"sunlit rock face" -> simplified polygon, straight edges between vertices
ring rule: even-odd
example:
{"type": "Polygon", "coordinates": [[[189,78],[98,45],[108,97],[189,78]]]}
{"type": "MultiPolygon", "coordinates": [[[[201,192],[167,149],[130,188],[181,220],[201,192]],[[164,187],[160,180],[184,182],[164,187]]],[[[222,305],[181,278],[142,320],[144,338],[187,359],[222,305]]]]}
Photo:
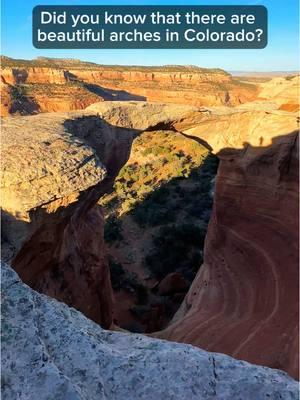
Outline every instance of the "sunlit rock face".
{"type": "Polygon", "coordinates": [[[5,264],[2,268],[2,287],[3,291],[1,356],[2,368],[2,397],[8,400],[20,399],[77,400],[87,399],[92,400],[107,399],[111,400],[138,399],[150,400],[168,398],[176,399],[208,400],[213,399],[236,400],[240,399],[255,400],[279,399],[292,400],[298,399],[298,384],[284,372],[254,365],[215,353],[209,353],[189,345],[152,339],[146,336],[105,331],[98,325],[84,317],[81,313],[57,301],[37,293],[21,282],[16,273],[5,264]]]}
{"type": "Polygon", "coordinates": [[[299,112],[299,75],[294,76],[283,78],[275,78],[270,81],[265,83],[261,85],[261,89],[258,96],[260,100],[261,99],[268,100],[273,102],[278,105],[279,108],[286,111],[295,112],[299,112]]]}
{"type": "Polygon", "coordinates": [[[76,114],[43,114],[33,117],[6,118],[3,123],[2,164],[2,189],[3,229],[4,237],[10,246],[13,266],[25,282],[41,292],[48,294],[75,307],[103,326],[110,327],[112,320],[112,293],[103,235],[104,220],[102,210],[97,204],[98,199],[110,188],[115,176],[127,160],[134,135],[134,131],[116,128],[95,116],[89,115],[85,118],[76,114]]]}
{"type": "Polygon", "coordinates": [[[16,60],[6,57],[1,57],[1,81],[5,94],[1,101],[1,115],[19,114],[23,115],[34,114],[42,112],[59,112],[83,109],[92,104],[101,101],[128,101],[133,100],[163,102],[201,106],[234,106],[257,98],[258,89],[257,85],[243,82],[221,69],[208,69],[192,66],[172,66],[150,67],[128,66],[108,66],[82,62],[80,60],[41,58],[33,60],[16,60]]]}
{"type": "Polygon", "coordinates": [[[197,113],[175,125],[187,134],[205,140],[218,155],[220,160],[215,189],[214,206],[205,243],[204,262],[181,307],[168,328],[158,335],[164,338],[190,343],[211,351],[219,351],[247,361],[285,370],[294,377],[298,376],[298,230],[298,127],[296,115],[275,111],[251,110],[251,111],[202,114],[197,113]]]}

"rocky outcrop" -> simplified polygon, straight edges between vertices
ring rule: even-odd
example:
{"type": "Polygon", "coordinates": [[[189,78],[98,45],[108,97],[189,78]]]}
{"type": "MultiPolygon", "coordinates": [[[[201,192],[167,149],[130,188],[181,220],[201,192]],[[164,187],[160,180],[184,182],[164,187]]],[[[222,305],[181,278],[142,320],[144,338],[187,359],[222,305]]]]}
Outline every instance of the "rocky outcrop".
{"type": "Polygon", "coordinates": [[[224,149],[242,149],[248,145],[254,147],[264,147],[272,144],[273,138],[293,132],[298,130],[298,125],[297,116],[291,113],[269,108],[265,109],[264,103],[259,104],[255,103],[249,103],[240,107],[230,109],[225,107],[221,108],[203,109],[195,113],[191,113],[173,124],[174,129],[181,131],[190,136],[196,138],[201,138],[211,149],[215,154],[224,149]]]}
{"type": "Polygon", "coordinates": [[[226,84],[226,86],[215,84],[209,82],[196,85],[178,84],[171,84],[167,86],[158,85],[153,82],[153,84],[144,84],[138,83],[134,84],[129,82],[124,81],[120,84],[113,81],[105,81],[100,83],[103,87],[113,89],[117,91],[121,89],[141,97],[143,99],[149,101],[162,102],[178,104],[187,104],[199,107],[204,106],[208,107],[217,106],[235,106],[252,100],[256,98],[256,93],[255,86],[245,87],[237,85],[226,84]]]}
{"type": "Polygon", "coordinates": [[[163,296],[166,295],[174,293],[182,292],[186,292],[188,288],[187,282],[186,282],[184,278],[180,273],[174,272],[169,274],[164,278],[162,279],[158,286],[158,293],[163,296]]]}
{"type": "MultiPolygon", "coordinates": [[[[116,176],[129,157],[132,140],[140,129],[177,119],[180,110],[173,106],[129,103],[121,113],[119,103],[100,103],[96,111],[92,112],[61,114],[44,114],[28,117],[4,118],[2,126],[2,228],[4,240],[3,251],[4,258],[13,258],[12,264],[23,280],[34,288],[77,308],[90,318],[108,328],[112,321],[112,293],[103,235],[103,216],[101,208],[97,204],[99,198],[110,189],[116,176]],[[139,111],[143,113],[143,118],[138,119],[139,111]]],[[[190,112],[194,109],[190,107],[186,112],[190,112]]]]}
{"type": "MultiPolygon", "coordinates": [[[[44,113],[45,112],[63,112],[84,109],[95,102],[104,101],[103,97],[90,92],[80,85],[39,85],[34,84],[34,85],[27,86],[27,97],[35,102],[39,106],[38,112],[44,113]]],[[[12,108],[11,113],[23,113],[18,110],[13,110],[12,108]]]]}
{"type": "Polygon", "coordinates": [[[91,115],[80,119],[78,114],[60,114],[33,117],[6,118],[3,123],[2,158],[2,188],[3,230],[5,239],[15,250],[13,265],[24,281],[33,287],[79,309],[89,317],[108,328],[112,321],[112,294],[103,236],[103,217],[101,209],[96,204],[99,197],[109,189],[117,173],[127,160],[134,135],[133,131],[113,127],[99,118],[91,115]]]}
{"type": "Polygon", "coordinates": [[[267,100],[272,101],[282,110],[293,112],[299,112],[299,75],[296,76],[283,78],[281,77],[275,78],[268,82],[262,84],[259,94],[259,99],[267,100]]]}
{"type": "Polygon", "coordinates": [[[205,352],[192,346],[151,339],[145,336],[110,332],[104,330],[78,312],[63,304],[37,293],[21,282],[16,274],[9,267],[3,266],[2,273],[3,302],[2,307],[2,396],[8,400],[17,399],[47,400],[86,399],[92,400],[107,399],[121,400],[128,399],[142,399],[146,400],[167,398],[178,399],[212,399],[235,400],[241,399],[256,400],[278,399],[294,400],[298,398],[298,384],[285,373],[235,360],[225,355],[205,352]]]}
{"type": "Polygon", "coordinates": [[[89,113],[97,113],[106,121],[113,125],[135,129],[139,131],[144,131],[144,130],[171,126],[176,121],[182,119],[186,119],[189,115],[198,111],[197,107],[186,105],[169,104],[150,102],[137,102],[131,101],[129,102],[99,102],[87,107],[86,112],[89,113]]]}
{"type": "Polygon", "coordinates": [[[221,161],[216,180],[213,214],[211,218],[205,245],[204,262],[181,307],[168,328],[159,336],[169,339],[193,344],[210,351],[224,352],[237,358],[287,371],[294,377],[298,377],[298,322],[299,314],[298,293],[298,131],[297,118],[290,112],[253,111],[213,113],[205,112],[197,113],[174,125],[190,137],[201,138],[217,153],[221,161]]]}
{"type": "Polygon", "coordinates": [[[1,116],[14,115],[29,115],[47,112],[59,112],[83,109],[92,104],[104,100],[100,93],[96,94],[91,92],[82,85],[78,84],[22,84],[14,85],[3,83],[1,81],[1,91],[2,95],[1,100],[1,116]]]}
{"type": "Polygon", "coordinates": [[[153,101],[182,104],[188,104],[196,106],[219,106],[224,105],[231,106],[253,100],[257,94],[255,85],[246,85],[236,80],[232,79],[230,75],[223,72],[218,72],[201,70],[200,72],[189,73],[175,72],[157,72],[154,67],[150,67],[148,73],[139,72],[134,70],[130,71],[97,71],[69,70],[73,77],[84,82],[97,84],[106,89],[113,89],[116,91],[124,90],[129,93],[139,96],[148,101],[153,101]]]}

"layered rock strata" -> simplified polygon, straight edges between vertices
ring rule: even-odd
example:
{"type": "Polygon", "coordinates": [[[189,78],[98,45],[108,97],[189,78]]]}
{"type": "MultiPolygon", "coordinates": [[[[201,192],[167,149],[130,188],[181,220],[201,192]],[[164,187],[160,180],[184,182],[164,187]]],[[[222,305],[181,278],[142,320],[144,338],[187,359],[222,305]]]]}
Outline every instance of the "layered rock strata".
{"type": "Polygon", "coordinates": [[[188,83],[211,82],[222,83],[231,81],[231,75],[221,70],[217,72],[203,69],[199,72],[195,71],[180,71],[180,68],[172,68],[176,71],[169,71],[166,66],[166,72],[159,71],[159,68],[152,67],[147,67],[148,72],[142,70],[147,68],[141,67],[139,72],[138,67],[126,68],[130,70],[122,70],[122,67],[117,67],[99,66],[95,65],[93,69],[73,68],[70,64],[69,68],[25,67],[4,67],[1,72],[2,82],[13,84],[22,83],[53,83],[60,84],[64,83],[72,77],[74,77],[90,83],[97,83],[103,80],[113,80],[131,82],[143,82],[147,81],[164,83],[173,83],[177,82],[188,83]]]}
{"type": "Polygon", "coordinates": [[[9,102],[4,99],[1,115],[16,114],[32,114],[40,112],[67,111],[78,109],[82,109],[91,104],[103,100],[142,100],[194,105],[198,106],[231,106],[253,100],[257,94],[257,85],[240,82],[222,69],[208,69],[196,67],[182,66],[145,67],[131,66],[106,66],[63,59],[14,60],[2,56],[1,83],[9,95],[9,102]]]}
{"type": "Polygon", "coordinates": [[[226,112],[222,114],[197,113],[174,125],[190,137],[201,138],[217,153],[220,161],[215,188],[214,206],[205,243],[204,262],[181,307],[168,328],[160,336],[164,338],[193,344],[210,351],[220,351],[240,359],[288,371],[294,377],[298,377],[298,322],[299,312],[298,261],[298,126],[296,117],[292,113],[253,111],[245,112],[226,112]]]}

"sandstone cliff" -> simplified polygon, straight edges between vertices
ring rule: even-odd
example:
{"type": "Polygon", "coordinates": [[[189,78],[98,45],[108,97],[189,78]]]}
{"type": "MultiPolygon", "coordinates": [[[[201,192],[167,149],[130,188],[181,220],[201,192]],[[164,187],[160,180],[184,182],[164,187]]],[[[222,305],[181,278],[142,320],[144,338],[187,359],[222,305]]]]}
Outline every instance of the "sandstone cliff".
{"type": "Polygon", "coordinates": [[[82,141],[73,139],[65,130],[63,125],[64,119],[58,118],[34,120],[8,118],[3,124],[3,136],[2,157],[3,163],[2,196],[4,215],[4,235],[16,250],[17,255],[14,265],[24,280],[34,287],[53,295],[61,300],[78,308],[91,318],[106,326],[110,326],[112,306],[109,275],[103,252],[103,238],[92,233],[101,231],[103,225],[102,216],[98,210],[93,207],[95,192],[100,191],[107,180],[107,170],[100,161],[95,151],[82,141]]]}
{"type": "Polygon", "coordinates": [[[63,69],[48,68],[30,67],[24,67],[26,68],[18,67],[14,68],[8,67],[3,67],[1,70],[1,81],[4,83],[13,85],[17,84],[21,84],[28,83],[26,84],[38,83],[64,84],[66,80],[65,75],[63,69]]]}
{"type": "Polygon", "coordinates": [[[257,85],[247,84],[239,81],[221,69],[208,69],[196,67],[172,66],[153,67],[123,66],[105,66],[77,61],[48,59],[26,60],[15,60],[4,57],[2,61],[1,82],[10,87],[10,107],[3,106],[3,115],[18,113],[28,114],[38,112],[67,111],[84,108],[93,103],[103,100],[143,100],[187,104],[198,106],[207,106],[224,105],[231,106],[253,100],[257,93],[257,85]],[[34,102],[37,107],[30,110],[25,103],[25,112],[22,108],[22,102],[27,103],[29,101],[34,102]],[[19,98],[20,104],[15,104],[15,94],[21,91],[23,92],[23,99],[19,98]]]}
{"type": "MultiPolygon", "coordinates": [[[[48,294],[77,308],[90,318],[108,328],[112,322],[112,293],[103,234],[103,213],[97,202],[101,196],[110,189],[116,176],[129,157],[132,140],[140,129],[175,120],[185,111],[181,108],[170,105],[131,103],[122,109],[119,103],[100,103],[96,112],[43,114],[29,117],[4,118],[2,126],[2,200],[3,236],[5,240],[3,251],[7,258],[14,257],[13,266],[18,272],[23,280],[37,290],[48,294]],[[138,117],[143,113],[143,118],[138,117]]],[[[194,107],[186,107],[186,112],[194,111],[194,107]]]]}
{"type": "Polygon", "coordinates": [[[133,400],[174,399],[209,400],[213,399],[234,400],[242,399],[253,400],[281,399],[294,400],[298,399],[298,384],[285,373],[241,362],[224,355],[206,352],[191,346],[156,340],[140,335],[132,335],[105,331],[78,312],[63,304],[37,293],[21,282],[16,274],[8,266],[2,266],[2,284],[3,292],[2,315],[4,319],[2,326],[1,354],[2,358],[2,394],[4,399],[59,400],[81,400],[85,399],[94,400],[106,399],[117,400],[129,399],[133,400]]]}
{"type": "Polygon", "coordinates": [[[205,244],[204,262],[181,307],[168,328],[158,336],[173,340],[187,342],[211,351],[220,351],[251,362],[287,370],[293,377],[298,377],[298,258],[298,132],[297,118],[292,113],[252,111],[245,112],[197,113],[174,125],[191,137],[198,137],[207,142],[220,159],[215,189],[214,206],[205,244]]]}
{"type": "Polygon", "coordinates": [[[50,112],[71,111],[79,109],[83,109],[92,104],[104,100],[105,92],[103,95],[92,93],[82,85],[73,83],[57,84],[40,83],[28,84],[20,84],[14,85],[1,82],[1,116],[14,115],[28,115],[46,112],[50,112]]]}
{"type": "Polygon", "coordinates": [[[142,82],[153,81],[163,83],[174,83],[178,82],[187,83],[194,83],[208,82],[223,83],[232,81],[231,75],[221,70],[208,69],[195,67],[193,68],[177,66],[149,67],[103,66],[95,64],[87,68],[84,63],[80,64],[74,69],[74,65],[66,63],[58,68],[54,65],[49,67],[30,66],[33,65],[38,65],[39,61],[26,61],[27,65],[22,65],[21,61],[15,60],[15,66],[6,66],[7,60],[3,61],[4,66],[1,72],[1,80],[6,83],[14,84],[21,83],[52,83],[61,84],[70,79],[75,78],[92,83],[97,83],[104,80],[113,80],[131,82],[142,82]]]}

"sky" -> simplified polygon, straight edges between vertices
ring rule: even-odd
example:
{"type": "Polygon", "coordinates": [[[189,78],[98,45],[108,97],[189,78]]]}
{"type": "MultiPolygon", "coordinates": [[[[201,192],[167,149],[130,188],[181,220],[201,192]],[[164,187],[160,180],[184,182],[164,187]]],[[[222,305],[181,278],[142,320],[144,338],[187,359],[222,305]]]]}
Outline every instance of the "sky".
{"type": "Polygon", "coordinates": [[[222,68],[228,71],[292,71],[299,70],[299,0],[190,0],[81,0],[1,0],[1,54],[15,58],[31,59],[38,56],[72,58],[104,64],[137,65],[162,65],[166,64],[193,65],[210,68],[222,68]],[[35,49],[32,44],[32,9],[37,5],[86,5],[92,5],[174,5],[263,5],[267,7],[269,28],[268,35],[268,44],[265,49],[237,50],[219,49],[215,50],[211,49],[183,50],[179,49],[157,50],[105,50],[99,49],[47,50],[35,49]]]}

